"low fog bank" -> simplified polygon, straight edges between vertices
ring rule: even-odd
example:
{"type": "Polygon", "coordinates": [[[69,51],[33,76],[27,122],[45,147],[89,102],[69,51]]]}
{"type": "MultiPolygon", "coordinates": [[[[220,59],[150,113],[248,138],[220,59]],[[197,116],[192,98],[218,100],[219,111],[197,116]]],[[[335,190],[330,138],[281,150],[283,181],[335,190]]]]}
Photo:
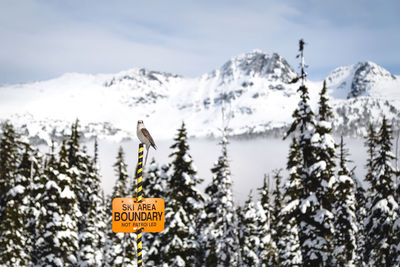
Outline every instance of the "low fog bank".
{"type": "MultiPolygon", "coordinates": [[[[228,153],[230,160],[233,183],[234,199],[237,204],[242,204],[246,199],[251,189],[254,195],[258,188],[262,186],[264,174],[271,174],[274,169],[283,169],[284,178],[287,176],[286,165],[290,142],[290,140],[285,140],[274,138],[263,138],[259,138],[239,140],[234,139],[230,141],[228,148],[228,153]]],[[[102,183],[106,194],[110,194],[115,183],[116,177],[113,167],[117,154],[120,144],[123,148],[125,153],[125,159],[128,166],[128,173],[130,177],[134,178],[134,172],[137,162],[138,141],[128,141],[120,143],[104,140],[99,140],[99,159],[100,169],[102,176],[102,183]]],[[[190,153],[192,156],[199,175],[204,181],[200,188],[202,191],[211,181],[212,175],[210,170],[220,154],[221,150],[217,140],[205,139],[191,139],[188,141],[190,148],[190,153]]],[[[356,167],[355,172],[358,177],[365,176],[366,152],[363,139],[345,138],[344,140],[350,153],[350,158],[353,162],[348,164],[350,168],[356,167]]],[[[151,149],[149,154],[148,165],[153,157],[160,164],[168,164],[171,160],[168,156],[172,152],[169,147],[173,144],[173,140],[163,140],[157,142],[158,150],[151,149]]],[[[93,153],[93,142],[87,143],[89,153],[93,153]]],[[[341,138],[335,137],[336,141],[339,142],[341,138]]]]}

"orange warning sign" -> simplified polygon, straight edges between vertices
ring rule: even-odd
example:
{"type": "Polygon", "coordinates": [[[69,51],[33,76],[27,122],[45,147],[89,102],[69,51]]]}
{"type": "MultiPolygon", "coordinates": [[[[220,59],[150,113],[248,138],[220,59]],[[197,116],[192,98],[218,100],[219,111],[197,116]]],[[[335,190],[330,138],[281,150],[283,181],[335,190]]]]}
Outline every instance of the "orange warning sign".
{"type": "Polygon", "coordinates": [[[136,198],[114,198],[112,204],[112,230],[117,233],[122,232],[136,232],[140,228],[142,228],[142,232],[162,232],[164,228],[165,213],[164,210],[165,204],[163,198],[143,198],[142,202],[138,203],[136,198]]]}

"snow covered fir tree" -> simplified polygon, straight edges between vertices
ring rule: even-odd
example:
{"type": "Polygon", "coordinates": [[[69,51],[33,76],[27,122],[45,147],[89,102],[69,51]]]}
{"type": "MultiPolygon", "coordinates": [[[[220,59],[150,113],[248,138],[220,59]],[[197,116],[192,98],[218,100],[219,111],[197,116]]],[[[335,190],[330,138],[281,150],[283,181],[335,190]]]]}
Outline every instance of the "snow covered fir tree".
{"type": "Polygon", "coordinates": [[[315,116],[309,103],[309,93],[305,83],[306,76],[303,53],[304,49],[304,42],[300,40],[301,73],[300,77],[301,81],[298,91],[300,94],[300,101],[297,108],[293,114],[294,121],[286,135],[296,134],[296,141],[299,145],[300,155],[300,160],[298,168],[300,172],[301,185],[299,195],[299,212],[297,216],[297,223],[299,227],[299,238],[303,262],[304,265],[309,266],[328,265],[333,264],[332,254],[333,250],[332,245],[332,238],[334,231],[333,227],[332,200],[332,183],[334,168],[333,160],[334,156],[335,143],[330,135],[330,127],[326,120],[329,119],[329,110],[326,102],[324,98],[324,85],[321,93],[320,108],[318,116],[315,116]]]}
{"type": "Polygon", "coordinates": [[[127,165],[125,161],[125,154],[123,148],[120,146],[114,166],[115,173],[117,177],[111,196],[107,200],[107,210],[108,218],[106,230],[107,232],[107,239],[105,252],[106,254],[105,266],[136,266],[136,236],[132,233],[114,233],[110,226],[112,222],[112,200],[115,198],[133,197],[133,191],[130,185],[130,179],[127,172],[127,165]]]}
{"type": "Polygon", "coordinates": [[[195,187],[203,181],[197,175],[196,169],[193,165],[193,161],[189,151],[189,146],[187,140],[187,132],[184,122],[178,130],[176,137],[174,139],[175,143],[171,146],[172,152],[169,157],[173,160],[170,164],[170,175],[168,176],[165,202],[169,203],[165,209],[165,219],[168,223],[161,235],[162,250],[158,252],[161,254],[161,262],[170,266],[189,266],[199,264],[201,251],[200,248],[199,235],[200,215],[204,207],[204,198],[201,192],[195,187]]]}
{"type": "Polygon", "coordinates": [[[238,221],[233,200],[232,183],[227,148],[228,142],[225,136],[220,140],[221,150],[221,154],[211,170],[213,174],[212,182],[206,187],[205,191],[207,198],[205,208],[205,218],[202,219],[202,234],[201,239],[204,261],[202,264],[206,266],[232,266],[239,265],[239,258],[240,254],[238,226],[238,221]]]}
{"type": "Polygon", "coordinates": [[[398,236],[393,234],[398,233],[398,226],[394,223],[399,219],[398,200],[396,197],[396,190],[394,180],[396,172],[391,163],[394,158],[392,152],[392,134],[391,127],[385,118],[383,118],[382,124],[375,140],[376,152],[372,161],[373,171],[367,175],[369,185],[369,195],[367,207],[367,216],[365,222],[365,232],[366,236],[365,253],[364,259],[368,265],[380,265],[395,266],[396,262],[398,263],[398,255],[396,250],[391,250],[391,248],[398,246],[398,236]]]}
{"type": "Polygon", "coordinates": [[[299,233],[299,227],[297,223],[298,213],[299,215],[300,194],[302,191],[302,183],[300,175],[300,152],[298,144],[295,138],[293,137],[290,147],[287,165],[287,169],[289,173],[289,176],[284,186],[283,197],[284,208],[280,211],[278,224],[276,226],[280,235],[279,239],[277,240],[278,254],[278,259],[279,263],[285,266],[299,266],[302,262],[302,256],[300,248],[299,233]]]}
{"type": "Polygon", "coordinates": [[[348,154],[344,146],[343,138],[341,138],[339,160],[339,170],[337,174],[337,179],[334,184],[335,200],[333,205],[335,216],[334,222],[335,226],[334,244],[335,248],[334,253],[334,260],[336,265],[345,266],[358,265],[356,254],[358,230],[356,211],[356,200],[355,191],[357,188],[353,179],[353,175],[347,166],[348,158],[347,160],[348,154]]]}
{"type": "MultiPolygon", "coordinates": [[[[285,136],[288,145],[287,160],[278,168],[258,178],[259,184],[246,193],[247,197],[243,204],[235,199],[234,180],[249,177],[236,177],[231,164],[233,142],[224,124],[221,138],[214,142],[215,162],[209,166],[209,177],[199,177],[191,150],[188,130],[184,121],[180,125],[168,151],[168,162],[159,162],[154,158],[145,167],[143,173],[143,197],[159,197],[165,200],[165,230],[160,233],[143,233],[143,258],[145,266],[365,266],[400,266],[400,188],[398,162],[392,122],[384,117],[369,126],[365,139],[365,165],[356,167],[366,170],[362,177],[356,174],[354,163],[349,160],[352,153],[347,147],[343,138],[334,135],[334,108],[327,95],[329,90],[326,83],[321,83],[313,106],[304,59],[305,44],[302,40],[299,44],[300,74],[292,82],[298,85],[299,102],[285,136]]],[[[136,177],[130,174],[128,163],[135,164],[136,160],[127,157],[122,147],[115,153],[115,162],[106,162],[114,171],[114,183],[107,197],[103,191],[99,156],[103,150],[96,140],[92,149],[93,140],[85,140],[78,119],[69,130],[46,146],[25,138],[25,133],[17,131],[10,120],[3,122],[0,131],[0,266],[137,266],[136,233],[113,233],[112,228],[112,200],[117,197],[136,197],[136,177]]],[[[228,106],[231,97],[222,91],[220,100],[228,106]]]]}
{"type": "MultiPolygon", "coordinates": [[[[166,199],[165,198],[166,191],[167,187],[169,165],[165,164],[159,166],[154,159],[150,163],[144,176],[146,177],[143,185],[144,197],[154,197],[166,199]]],[[[162,265],[161,253],[158,252],[163,248],[160,233],[150,233],[150,232],[143,235],[143,245],[144,261],[146,265],[153,266],[162,265]]]]}
{"type": "Polygon", "coordinates": [[[29,243],[26,235],[25,228],[29,207],[30,197],[29,187],[30,181],[29,176],[25,176],[20,172],[19,167],[21,160],[18,156],[17,136],[12,125],[7,122],[3,127],[3,136],[0,142],[0,159],[1,203],[0,218],[1,222],[0,229],[0,248],[2,248],[0,256],[0,261],[10,266],[26,266],[30,264],[31,258],[30,251],[25,249],[25,244],[29,243]]]}

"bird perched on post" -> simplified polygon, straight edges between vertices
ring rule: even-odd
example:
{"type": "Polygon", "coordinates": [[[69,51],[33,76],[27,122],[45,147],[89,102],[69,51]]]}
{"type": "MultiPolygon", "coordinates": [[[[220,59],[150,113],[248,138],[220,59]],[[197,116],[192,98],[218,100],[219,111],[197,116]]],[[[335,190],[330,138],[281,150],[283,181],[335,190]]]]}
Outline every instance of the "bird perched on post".
{"type": "Polygon", "coordinates": [[[153,139],[148,130],[146,129],[142,120],[138,120],[137,129],[137,136],[141,143],[145,144],[146,146],[146,154],[145,161],[144,165],[146,165],[148,154],[150,146],[151,146],[155,149],[157,149],[157,148],[153,139]]]}

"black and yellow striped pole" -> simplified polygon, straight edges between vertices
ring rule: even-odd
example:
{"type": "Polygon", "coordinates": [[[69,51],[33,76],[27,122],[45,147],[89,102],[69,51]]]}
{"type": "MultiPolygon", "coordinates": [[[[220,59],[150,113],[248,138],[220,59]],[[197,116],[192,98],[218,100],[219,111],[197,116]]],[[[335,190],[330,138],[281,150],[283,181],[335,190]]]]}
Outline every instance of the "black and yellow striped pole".
{"type": "MultiPolygon", "coordinates": [[[[142,202],[143,194],[142,188],[143,184],[143,163],[144,147],[143,143],[140,143],[139,146],[138,160],[137,177],[137,200],[138,202],[142,202]]],[[[140,227],[137,232],[137,265],[138,267],[142,267],[142,230],[140,227]]]]}

